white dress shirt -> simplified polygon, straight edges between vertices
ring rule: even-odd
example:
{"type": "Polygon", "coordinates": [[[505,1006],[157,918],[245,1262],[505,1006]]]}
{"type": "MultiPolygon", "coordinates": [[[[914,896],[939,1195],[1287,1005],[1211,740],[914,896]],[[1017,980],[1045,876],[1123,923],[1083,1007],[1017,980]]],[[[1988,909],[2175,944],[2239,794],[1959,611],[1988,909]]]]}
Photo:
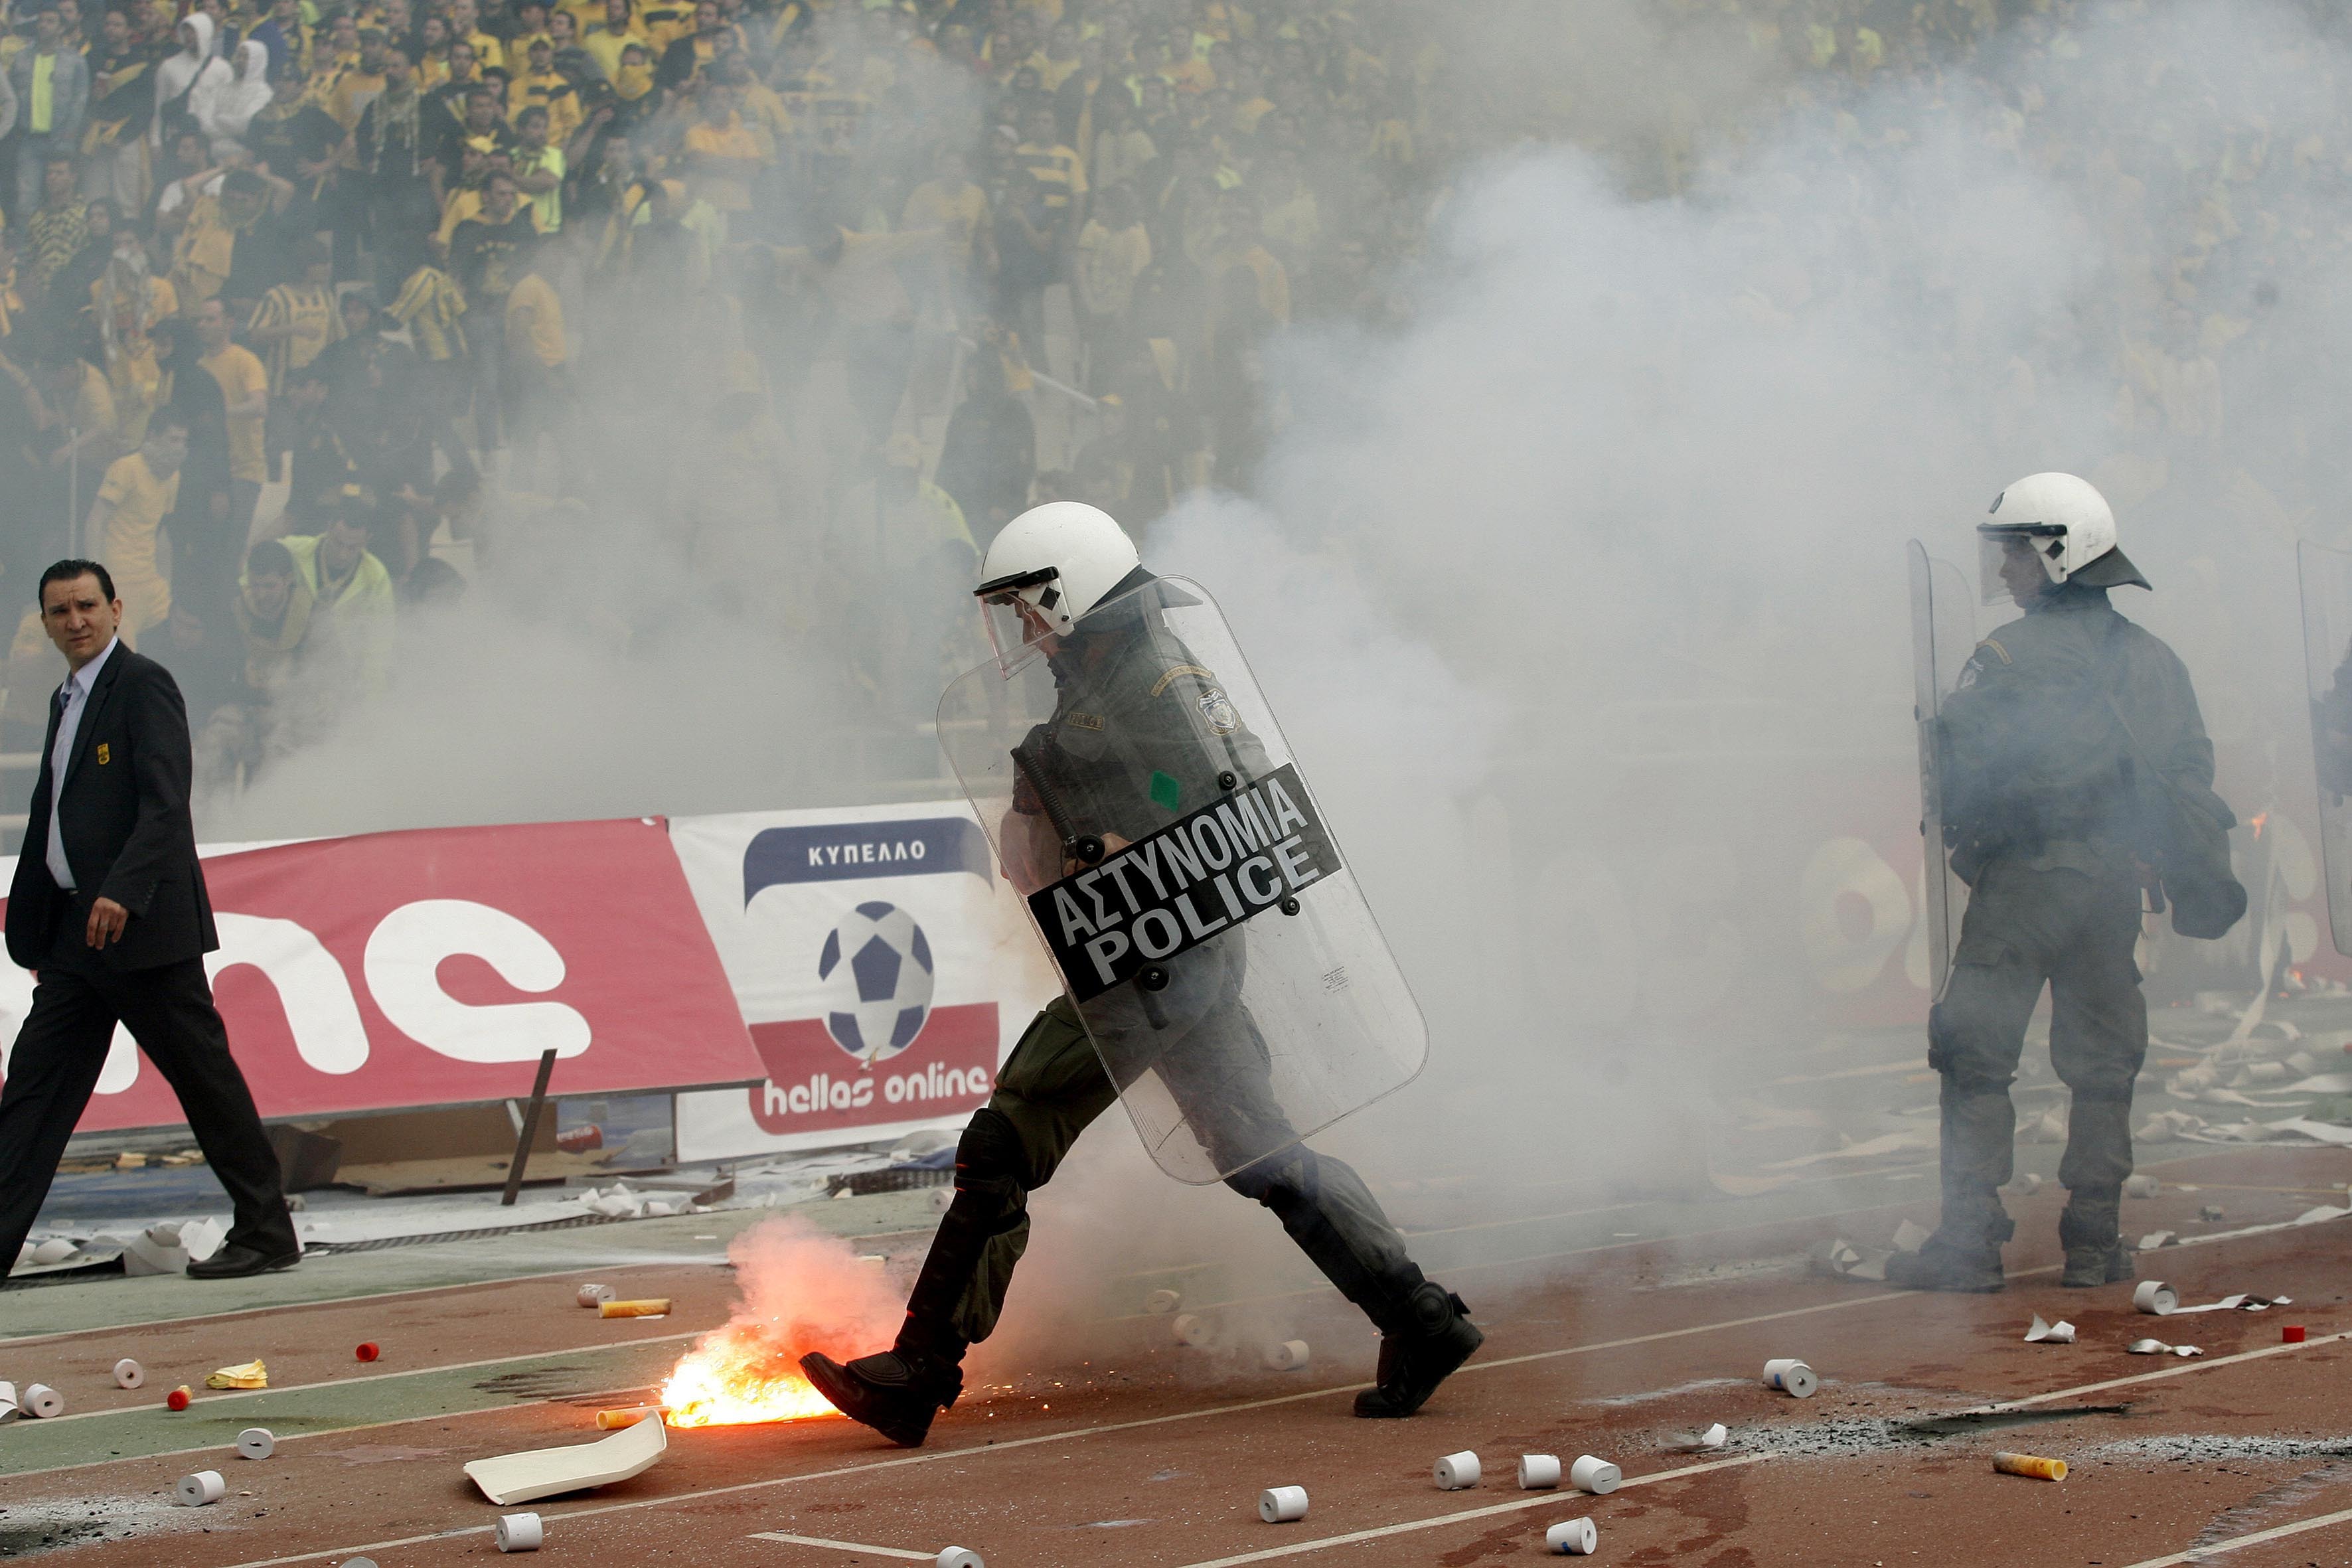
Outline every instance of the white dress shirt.
{"type": "Polygon", "coordinates": [[[52,778],[51,815],[48,827],[46,863],[58,889],[68,892],[75,890],[76,882],[65,853],[59,812],[59,803],[68,766],[89,695],[101,670],[120,642],[118,637],[79,670],[70,674],[57,694],[62,708],[50,759],[52,778]]]}

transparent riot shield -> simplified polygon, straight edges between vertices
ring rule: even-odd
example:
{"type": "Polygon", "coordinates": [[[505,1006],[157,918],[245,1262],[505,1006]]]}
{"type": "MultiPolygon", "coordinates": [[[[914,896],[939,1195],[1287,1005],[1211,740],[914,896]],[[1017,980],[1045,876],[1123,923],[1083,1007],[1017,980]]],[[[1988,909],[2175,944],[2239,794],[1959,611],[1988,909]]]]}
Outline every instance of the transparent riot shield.
{"type": "Polygon", "coordinates": [[[2352,957],[2352,554],[2306,541],[2298,545],[2298,570],[2313,746],[2315,764],[2324,868],[2332,939],[2337,952],[2352,957]]]}
{"type": "Polygon", "coordinates": [[[1923,892],[1932,967],[1931,994],[1940,998],[1950,967],[1967,900],[1967,888],[1951,871],[1944,835],[1938,743],[1940,712],[1974,647],[1978,595],[1966,574],[1954,564],[1930,557],[1916,539],[1908,547],[1916,720],[1922,807],[1923,892]]]}
{"type": "Polygon", "coordinates": [[[1290,1146],[1411,1081],[1426,1058],[1427,1026],[1375,920],[1220,611],[1197,584],[1160,578],[1095,608],[1064,637],[1047,637],[971,671],[950,685],[940,708],[939,736],[1149,1152],[1164,1170],[1187,1183],[1211,1184],[1290,1146]]]}

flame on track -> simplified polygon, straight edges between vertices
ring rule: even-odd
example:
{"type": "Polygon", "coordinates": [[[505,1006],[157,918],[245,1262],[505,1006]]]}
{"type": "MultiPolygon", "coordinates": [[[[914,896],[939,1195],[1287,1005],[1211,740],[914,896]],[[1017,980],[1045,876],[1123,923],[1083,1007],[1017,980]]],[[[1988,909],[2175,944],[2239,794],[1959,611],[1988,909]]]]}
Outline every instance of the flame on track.
{"type": "Polygon", "coordinates": [[[669,1426],[686,1427],[798,1421],[836,1415],[834,1406],[803,1376],[794,1355],[756,1325],[732,1325],[705,1339],[683,1357],[660,1389],[658,1399],[669,1426]]]}
{"type": "Polygon", "coordinates": [[[817,1234],[803,1220],[780,1217],[764,1221],[737,1237],[729,1250],[742,1297],[727,1324],[695,1341],[660,1387],[657,1398],[670,1427],[691,1427],[793,1422],[834,1416],[835,1410],[803,1376],[797,1363],[801,1353],[818,1350],[844,1362],[887,1344],[903,1319],[904,1300],[881,1269],[862,1262],[840,1238],[817,1234]]]}

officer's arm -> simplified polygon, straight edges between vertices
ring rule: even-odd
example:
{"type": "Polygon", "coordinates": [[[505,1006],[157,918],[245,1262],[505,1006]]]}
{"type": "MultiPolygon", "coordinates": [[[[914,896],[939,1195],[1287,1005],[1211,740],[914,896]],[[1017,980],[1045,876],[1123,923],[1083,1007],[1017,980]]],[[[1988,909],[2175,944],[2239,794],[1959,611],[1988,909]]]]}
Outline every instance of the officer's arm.
{"type": "Polygon", "coordinates": [[[1220,791],[1219,775],[1229,771],[1244,780],[1259,778],[1273,768],[1261,743],[1242,720],[1226,689],[1213,673],[1188,664],[1158,677],[1138,728],[1139,747],[1150,772],[1168,774],[1182,787],[1179,813],[1195,808],[1220,791]]]}

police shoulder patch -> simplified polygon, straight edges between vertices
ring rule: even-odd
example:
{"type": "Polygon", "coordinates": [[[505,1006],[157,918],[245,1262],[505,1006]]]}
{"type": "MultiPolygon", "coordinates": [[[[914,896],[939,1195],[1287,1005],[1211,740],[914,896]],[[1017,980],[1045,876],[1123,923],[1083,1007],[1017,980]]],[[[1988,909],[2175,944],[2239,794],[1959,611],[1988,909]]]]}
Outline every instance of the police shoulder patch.
{"type": "Polygon", "coordinates": [[[1105,730],[1106,721],[1102,716],[1073,710],[1066,716],[1066,722],[1072,728],[1098,731],[1105,730]]]}
{"type": "Polygon", "coordinates": [[[1198,698],[1199,707],[1211,731],[1221,735],[1233,733],[1240,728],[1240,720],[1230,700],[1220,687],[1206,687],[1198,698]]]}

